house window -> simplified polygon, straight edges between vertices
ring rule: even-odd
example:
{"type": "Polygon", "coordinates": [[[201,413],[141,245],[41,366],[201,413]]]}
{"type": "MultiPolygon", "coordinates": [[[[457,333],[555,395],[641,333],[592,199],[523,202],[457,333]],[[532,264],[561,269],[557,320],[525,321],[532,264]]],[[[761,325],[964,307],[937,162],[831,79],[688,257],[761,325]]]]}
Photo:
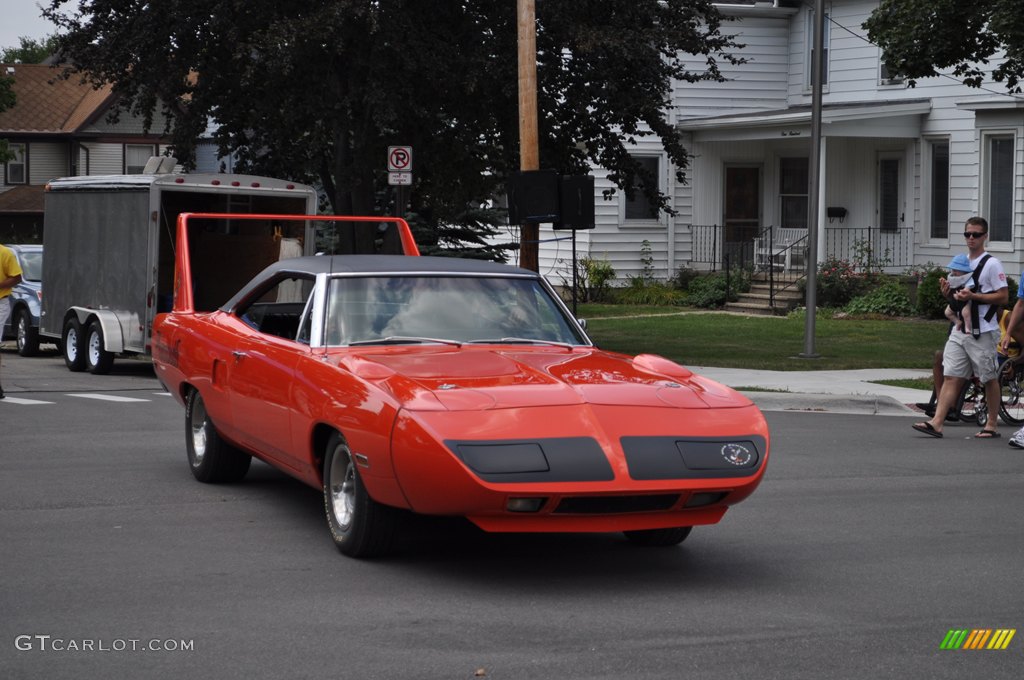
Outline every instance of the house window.
{"type": "Polygon", "coordinates": [[[125,174],[141,174],[143,171],[150,157],[157,155],[155,145],[137,145],[127,144],[124,148],[124,170],[125,174]]]}
{"type": "Polygon", "coordinates": [[[897,76],[890,73],[884,61],[884,53],[880,61],[879,81],[881,85],[896,85],[904,83],[904,78],[901,76],[897,76]]]}
{"type": "Polygon", "coordinates": [[[808,224],[809,196],[809,161],[807,157],[780,158],[779,187],[781,214],[781,227],[806,229],[808,224]]]}
{"type": "Polygon", "coordinates": [[[1009,134],[994,134],[985,136],[984,152],[987,156],[983,164],[985,174],[984,183],[986,190],[983,204],[989,224],[990,241],[1012,241],[1014,178],[1014,136],[1009,134]]]}
{"type": "MultiPolygon", "coordinates": [[[[625,220],[656,220],[658,216],[658,209],[643,192],[637,183],[633,183],[633,198],[626,198],[625,205],[625,220]]],[[[656,189],[660,176],[660,158],[656,156],[634,156],[633,158],[656,184],[656,189]]]]}
{"type": "MultiPolygon", "coordinates": [[[[809,88],[813,86],[814,42],[816,23],[814,10],[808,10],[808,21],[806,34],[808,38],[806,53],[806,84],[809,88]]],[[[822,46],[823,50],[823,70],[821,82],[823,86],[828,85],[829,67],[830,29],[830,14],[824,13],[824,26],[822,46]]]]}
{"type": "Polygon", "coordinates": [[[928,203],[930,211],[930,238],[935,239],[948,239],[949,209],[949,143],[945,141],[933,141],[929,143],[930,157],[930,194],[928,198],[928,203]]]}
{"type": "Polygon", "coordinates": [[[880,230],[893,232],[898,230],[902,217],[900,190],[900,160],[896,158],[880,158],[878,169],[879,193],[878,213],[880,230]]]}
{"type": "Polygon", "coordinates": [[[25,184],[27,176],[26,151],[26,144],[8,144],[8,151],[13,157],[6,164],[6,184],[25,184]]]}

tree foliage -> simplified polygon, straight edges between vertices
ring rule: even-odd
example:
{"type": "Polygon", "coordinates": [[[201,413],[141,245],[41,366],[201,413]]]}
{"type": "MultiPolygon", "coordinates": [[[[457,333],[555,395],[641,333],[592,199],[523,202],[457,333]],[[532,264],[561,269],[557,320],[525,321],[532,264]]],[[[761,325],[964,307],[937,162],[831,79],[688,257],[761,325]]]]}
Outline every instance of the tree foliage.
{"type": "Polygon", "coordinates": [[[970,3],[959,0],[883,0],[864,25],[870,39],[884,50],[885,64],[891,73],[906,76],[912,86],[916,79],[937,75],[945,69],[969,86],[978,87],[989,77],[997,82],[1004,82],[1009,92],[1019,93],[1024,75],[1024,14],[1020,0],[974,0],[970,3]],[[1002,57],[993,69],[990,62],[1002,57]]]}
{"type": "Polygon", "coordinates": [[[39,64],[55,53],[57,48],[57,39],[55,35],[51,35],[38,40],[23,36],[19,38],[19,47],[0,48],[0,63],[9,64],[13,63],[32,64],[39,64]]]}
{"type": "MultiPolygon", "coordinates": [[[[154,110],[167,103],[175,154],[188,165],[198,137],[211,117],[220,125],[215,137],[222,153],[234,152],[245,168],[259,173],[315,181],[324,188],[335,213],[364,213],[387,208],[386,148],[396,144],[414,146],[412,211],[432,229],[455,223],[483,229],[478,210],[519,166],[516,22],[516,0],[163,0],[82,0],[75,14],[63,8],[70,0],[51,0],[44,14],[61,28],[60,46],[76,70],[98,83],[113,82],[124,106],[152,123],[154,110]]],[[[719,32],[721,18],[710,0],[546,0],[537,3],[538,96],[541,166],[567,174],[586,172],[590,162],[608,168],[612,180],[629,194],[635,185],[664,210],[668,200],[629,154],[628,142],[649,134],[658,135],[682,182],[688,158],[666,116],[673,81],[722,80],[717,63],[738,61],[729,51],[739,46],[719,32]],[[700,55],[702,69],[688,70],[680,55],[700,55]]]]}

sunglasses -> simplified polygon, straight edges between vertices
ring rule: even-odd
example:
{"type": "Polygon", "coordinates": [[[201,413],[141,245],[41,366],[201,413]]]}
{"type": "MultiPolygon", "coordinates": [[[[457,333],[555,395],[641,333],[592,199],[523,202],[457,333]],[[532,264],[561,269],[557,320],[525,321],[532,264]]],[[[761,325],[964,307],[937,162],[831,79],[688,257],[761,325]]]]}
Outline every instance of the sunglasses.
{"type": "Polygon", "coordinates": [[[964,231],[964,238],[981,238],[985,236],[987,232],[976,232],[964,231]]]}

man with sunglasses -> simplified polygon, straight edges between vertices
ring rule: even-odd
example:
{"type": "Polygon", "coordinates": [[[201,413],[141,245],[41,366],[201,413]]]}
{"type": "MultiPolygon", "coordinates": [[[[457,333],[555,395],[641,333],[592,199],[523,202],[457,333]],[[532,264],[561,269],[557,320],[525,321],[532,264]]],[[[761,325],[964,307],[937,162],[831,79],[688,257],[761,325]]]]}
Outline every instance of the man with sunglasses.
{"type": "Polygon", "coordinates": [[[965,288],[952,292],[946,279],[940,279],[942,294],[954,300],[972,303],[970,330],[952,329],[943,350],[943,383],[934,414],[930,420],[913,424],[913,429],[934,437],[943,437],[942,428],[947,414],[952,407],[965,381],[976,375],[984,385],[988,419],[983,429],[976,434],[976,438],[998,438],[997,423],[1000,400],[997,353],[999,330],[997,315],[998,307],[1006,304],[1008,297],[1006,276],[1001,261],[984,251],[989,227],[987,221],[981,217],[970,217],[966,223],[964,233],[970,264],[974,271],[974,289],[965,288]]]}

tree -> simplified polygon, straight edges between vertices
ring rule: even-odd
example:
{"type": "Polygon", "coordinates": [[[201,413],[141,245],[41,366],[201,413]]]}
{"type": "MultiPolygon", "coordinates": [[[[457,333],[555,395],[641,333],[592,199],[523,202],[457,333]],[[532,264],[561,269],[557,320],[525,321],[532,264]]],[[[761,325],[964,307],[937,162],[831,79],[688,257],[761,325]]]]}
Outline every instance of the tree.
{"type": "MultiPolygon", "coordinates": [[[[13,90],[14,79],[4,74],[0,74],[0,112],[8,109],[14,106],[16,102],[16,96],[13,90]]],[[[10,153],[7,140],[0,138],[0,163],[4,163],[13,158],[13,155],[10,153]]]]}
{"type": "Polygon", "coordinates": [[[997,82],[1004,82],[1009,92],[1020,93],[1024,70],[1024,13],[1019,0],[974,0],[970,3],[959,0],[883,0],[864,25],[870,39],[883,49],[886,67],[895,75],[906,76],[912,86],[920,78],[939,75],[940,70],[951,69],[951,74],[970,86],[979,88],[989,76],[997,82]],[[992,69],[988,64],[1001,56],[1005,58],[992,69]]]}
{"type": "MultiPolygon", "coordinates": [[[[313,180],[322,186],[336,214],[363,214],[382,209],[391,198],[386,188],[386,146],[400,144],[414,146],[413,211],[445,241],[439,230],[448,225],[474,225],[458,238],[471,237],[487,223],[478,219],[480,206],[501,191],[509,174],[518,170],[518,135],[515,0],[178,0],[172,3],[139,3],[134,0],[92,0],[73,14],[61,9],[69,0],[52,0],[44,15],[60,27],[59,46],[73,67],[96,83],[113,82],[123,107],[151,120],[160,103],[167,105],[176,156],[189,164],[197,138],[211,117],[220,125],[215,137],[223,153],[234,151],[246,168],[265,174],[313,180]]],[[[657,205],[668,210],[667,198],[629,153],[628,142],[647,134],[658,135],[682,182],[689,159],[666,115],[673,81],[722,80],[717,60],[740,61],[727,52],[738,46],[719,32],[721,18],[710,0],[549,0],[538,4],[538,91],[542,166],[568,174],[586,172],[591,162],[609,169],[611,180],[630,195],[636,185],[657,205]],[[679,55],[701,55],[704,68],[688,71],[679,55]]]]}
{"type": "Polygon", "coordinates": [[[37,64],[41,63],[56,52],[57,46],[57,38],[53,34],[38,41],[24,36],[19,38],[20,47],[12,47],[0,49],[0,63],[12,64],[10,63],[37,64]]]}

